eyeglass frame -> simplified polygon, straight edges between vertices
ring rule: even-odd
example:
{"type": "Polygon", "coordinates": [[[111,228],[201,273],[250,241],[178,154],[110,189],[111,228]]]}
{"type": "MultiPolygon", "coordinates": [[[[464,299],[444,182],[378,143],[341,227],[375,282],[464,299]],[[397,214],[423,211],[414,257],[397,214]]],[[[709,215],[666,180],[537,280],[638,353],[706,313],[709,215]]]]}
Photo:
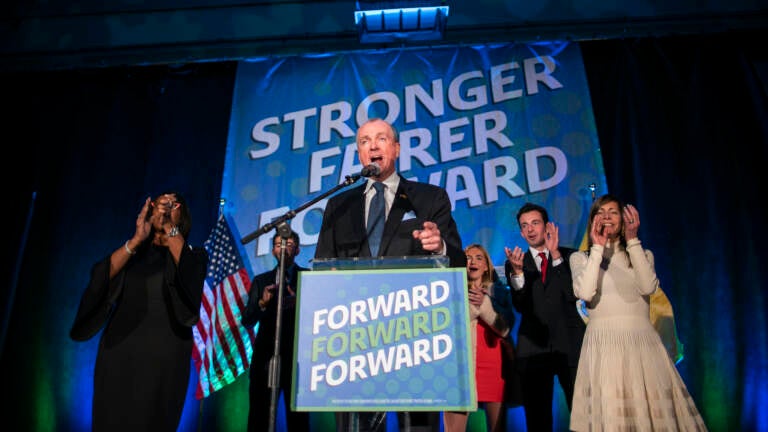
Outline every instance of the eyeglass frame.
{"type": "MultiPolygon", "coordinates": [[[[299,247],[299,245],[298,244],[286,241],[286,248],[295,249],[299,247]]],[[[282,241],[277,241],[279,242],[273,242],[273,248],[277,248],[281,247],[282,241]]]]}

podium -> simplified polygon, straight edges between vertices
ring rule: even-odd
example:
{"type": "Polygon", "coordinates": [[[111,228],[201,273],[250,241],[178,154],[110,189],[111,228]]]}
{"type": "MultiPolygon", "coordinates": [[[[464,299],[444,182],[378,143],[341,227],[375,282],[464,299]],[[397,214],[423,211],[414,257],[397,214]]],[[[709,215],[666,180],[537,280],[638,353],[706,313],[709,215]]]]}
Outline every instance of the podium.
{"type": "MultiPolygon", "coordinates": [[[[449,268],[447,257],[439,255],[408,257],[387,257],[313,260],[312,271],[302,272],[299,276],[294,354],[297,363],[292,383],[291,408],[297,411],[361,412],[475,411],[477,407],[473,351],[469,317],[465,268],[449,268]]],[[[353,416],[353,431],[357,430],[353,416]]]]}

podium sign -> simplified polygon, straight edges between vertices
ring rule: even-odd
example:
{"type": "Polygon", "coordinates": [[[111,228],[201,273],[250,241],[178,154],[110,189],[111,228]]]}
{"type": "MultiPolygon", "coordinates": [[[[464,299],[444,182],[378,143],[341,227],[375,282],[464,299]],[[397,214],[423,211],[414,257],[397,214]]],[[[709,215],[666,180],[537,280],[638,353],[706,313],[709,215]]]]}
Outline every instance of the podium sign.
{"type": "Polygon", "coordinates": [[[469,331],[468,304],[465,268],[382,268],[376,269],[306,271],[300,274],[294,357],[298,363],[294,373],[291,407],[297,411],[475,411],[477,407],[472,340],[469,331]]]}

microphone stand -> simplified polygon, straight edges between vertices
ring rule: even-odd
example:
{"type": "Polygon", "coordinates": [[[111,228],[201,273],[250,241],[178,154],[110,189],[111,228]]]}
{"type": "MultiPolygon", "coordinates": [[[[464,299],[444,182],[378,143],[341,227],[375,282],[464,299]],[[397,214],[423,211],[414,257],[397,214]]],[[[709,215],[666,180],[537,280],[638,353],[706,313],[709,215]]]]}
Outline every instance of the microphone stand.
{"type": "Polygon", "coordinates": [[[277,409],[280,386],[280,370],[281,366],[280,353],[282,326],[282,317],[284,297],[285,271],[285,253],[287,240],[292,232],[287,222],[308,207],[341,189],[352,184],[362,177],[361,173],[346,176],[345,181],[324,193],[293,210],[290,210],[283,215],[246,236],[241,239],[241,244],[245,244],[270,231],[276,229],[281,238],[281,248],[278,272],[279,276],[274,349],[268,368],[268,385],[271,390],[269,422],[269,432],[275,431],[277,409]]]}
{"type": "Polygon", "coordinates": [[[269,422],[269,432],[275,432],[277,407],[280,388],[280,374],[281,362],[280,358],[281,346],[281,328],[284,298],[285,272],[285,255],[287,240],[293,232],[287,222],[283,222],[276,228],[281,238],[280,257],[278,276],[279,277],[276,316],[275,339],[273,354],[268,367],[268,386],[271,390],[269,422]]]}
{"type": "Polygon", "coordinates": [[[300,212],[317,202],[332,194],[338,190],[352,184],[362,177],[360,173],[346,176],[345,181],[326,192],[309,201],[293,210],[290,210],[283,215],[279,217],[267,224],[247,235],[241,239],[241,244],[246,244],[263,234],[271,230],[286,221],[295,217],[300,212]]]}

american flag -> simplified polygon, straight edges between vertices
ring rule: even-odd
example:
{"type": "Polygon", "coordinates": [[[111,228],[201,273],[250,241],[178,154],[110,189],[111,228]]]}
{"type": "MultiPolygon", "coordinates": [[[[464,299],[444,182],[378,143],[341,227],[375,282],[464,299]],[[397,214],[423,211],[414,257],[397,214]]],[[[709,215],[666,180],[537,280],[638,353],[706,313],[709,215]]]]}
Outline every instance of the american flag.
{"type": "Polygon", "coordinates": [[[201,399],[231,383],[241,374],[248,369],[254,337],[254,329],[244,327],[240,323],[241,313],[246,304],[251,282],[226,215],[222,215],[204,244],[209,256],[209,262],[200,312],[200,320],[193,329],[194,342],[193,359],[199,378],[195,398],[201,399]]]}

